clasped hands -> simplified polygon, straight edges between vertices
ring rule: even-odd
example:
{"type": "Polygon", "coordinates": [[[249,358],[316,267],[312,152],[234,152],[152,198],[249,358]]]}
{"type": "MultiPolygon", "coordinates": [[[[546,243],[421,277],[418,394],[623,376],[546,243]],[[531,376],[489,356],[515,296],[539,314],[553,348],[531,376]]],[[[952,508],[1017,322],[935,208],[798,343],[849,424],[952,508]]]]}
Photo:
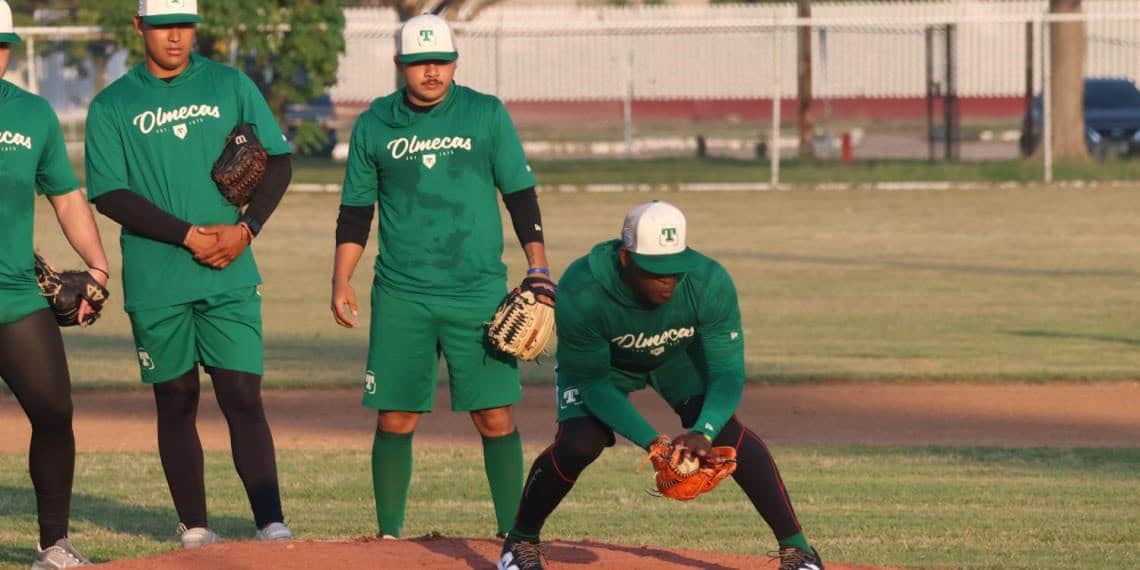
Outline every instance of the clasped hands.
{"type": "Polygon", "coordinates": [[[223,225],[191,226],[184,239],[183,244],[193,255],[194,259],[201,264],[216,269],[223,269],[239,256],[252,241],[252,232],[243,224],[223,225]]]}

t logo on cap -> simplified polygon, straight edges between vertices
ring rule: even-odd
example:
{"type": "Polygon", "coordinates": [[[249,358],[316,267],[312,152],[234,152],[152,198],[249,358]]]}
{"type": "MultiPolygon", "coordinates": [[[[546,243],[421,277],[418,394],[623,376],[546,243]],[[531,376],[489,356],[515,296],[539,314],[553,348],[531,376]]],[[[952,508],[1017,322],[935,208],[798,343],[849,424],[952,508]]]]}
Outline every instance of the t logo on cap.
{"type": "Polygon", "coordinates": [[[676,242],[677,230],[675,227],[664,227],[661,231],[661,244],[664,245],[676,242]]]}
{"type": "Polygon", "coordinates": [[[419,44],[421,47],[425,47],[434,43],[434,30],[430,29],[422,29],[419,33],[419,44]]]}
{"type": "Polygon", "coordinates": [[[402,64],[411,64],[428,61],[447,62],[455,61],[458,57],[453,34],[446,20],[436,15],[424,14],[407,20],[402,26],[397,36],[397,61],[402,64]]]}

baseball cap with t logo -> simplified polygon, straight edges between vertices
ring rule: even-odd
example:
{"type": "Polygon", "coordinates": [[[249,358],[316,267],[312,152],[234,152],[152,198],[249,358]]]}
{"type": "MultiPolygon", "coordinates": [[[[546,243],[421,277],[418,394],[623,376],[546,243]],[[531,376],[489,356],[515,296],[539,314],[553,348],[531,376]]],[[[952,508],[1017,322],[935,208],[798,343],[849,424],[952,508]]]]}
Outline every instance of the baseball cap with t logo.
{"type": "Polygon", "coordinates": [[[6,1],[0,0],[0,43],[13,44],[22,41],[14,31],[12,13],[10,7],[6,1]]]}
{"type": "Polygon", "coordinates": [[[448,62],[455,61],[458,57],[452,32],[446,21],[441,17],[429,14],[424,14],[407,20],[401,28],[397,40],[397,58],[399,63],[408,64],[426,61],[439,61],[448,62]]]}
{"type": "Polygon", "coordinates": [[[138,15],[144,23],[154,26],[159,26],[179,24],[199,23],[204,21],[198,14],[197,0],[139,0],[138,15]]]}
{"type": "Polygon", "coordinates": [[[699,260],[698,254],[686,245],[686,220],[682,212],[674,206],[662,201],[655,200],[638,205],[628,212],[624,221],[621,234],[623,248],[629,251],[635,264],[645,271],[656,274],[664,275],[685,273],[692,270],[699,260]]]}

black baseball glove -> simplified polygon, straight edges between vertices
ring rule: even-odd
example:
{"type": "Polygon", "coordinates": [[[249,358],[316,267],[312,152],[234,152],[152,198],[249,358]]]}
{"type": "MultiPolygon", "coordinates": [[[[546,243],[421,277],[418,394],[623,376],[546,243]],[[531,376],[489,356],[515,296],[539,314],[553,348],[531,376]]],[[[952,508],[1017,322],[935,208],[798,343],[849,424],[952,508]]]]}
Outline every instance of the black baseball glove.
{"type": "Polygon", "coordinates": [[[61,326],[89,325],[94,323],[99,317],[104,304],[109,297],[109,291],[87,272],[75,270],[59,272],[49,265],[38,253],[35,257],[35,274],[42,294],[48,300],[57,322],[61,326]],[[82,300],[86,300],[93,311],[87,314],[82,322],[78,319],[82,300]]]}
{"type": "Polygon", "coordinates": [[[268,161],[268,154],[257,138],[251,124],[241,123],[235,127],[228,136],[222,153],[214,164],[211,174],[219,190],[226,200],[240,208],[248,204],[265,174],[268,161]]]}

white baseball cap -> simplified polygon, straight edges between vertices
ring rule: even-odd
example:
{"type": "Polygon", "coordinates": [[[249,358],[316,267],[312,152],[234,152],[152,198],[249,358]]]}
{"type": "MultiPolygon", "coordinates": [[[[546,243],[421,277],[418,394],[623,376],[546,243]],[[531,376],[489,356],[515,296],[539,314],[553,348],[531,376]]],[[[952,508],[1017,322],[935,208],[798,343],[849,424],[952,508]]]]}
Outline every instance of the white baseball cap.
{"type": "Polygon", "coordinates": [[[5,0],[0,0],[0,43],[9,43],[7,44],[18,43],[21,41],[20,37],[14,32],[12,12],[10,7],[5,0]]]}
{"type": "Polygon", "coordinates": [[[642,269],[651,273],[665,275],[686,273],[694,268],[699,254],[686,246],[686,220],[682,212],[676,207],[663,201],[654,200],[638,205],[628,212],[624,220],[621,235],[623,248],[630,252],[635,264],[642,269]]]}
{"type": "Polygon", "coordinates": [[[448,62],[455,61],[458,57],[452,31],[446,20],[439,16],[430,14],[425,14],[408,19],[401,27],[397,40],[397,59],[399,63],[406,64],[427,61],[441,61],[448,62]]]}
{"type": "Polygon", "coordinates": [[[139,0],[138,15],[144,23],[154,26],[193,23],[199,23],[204,21],[198,13],[197,0],[139,0]]]}

